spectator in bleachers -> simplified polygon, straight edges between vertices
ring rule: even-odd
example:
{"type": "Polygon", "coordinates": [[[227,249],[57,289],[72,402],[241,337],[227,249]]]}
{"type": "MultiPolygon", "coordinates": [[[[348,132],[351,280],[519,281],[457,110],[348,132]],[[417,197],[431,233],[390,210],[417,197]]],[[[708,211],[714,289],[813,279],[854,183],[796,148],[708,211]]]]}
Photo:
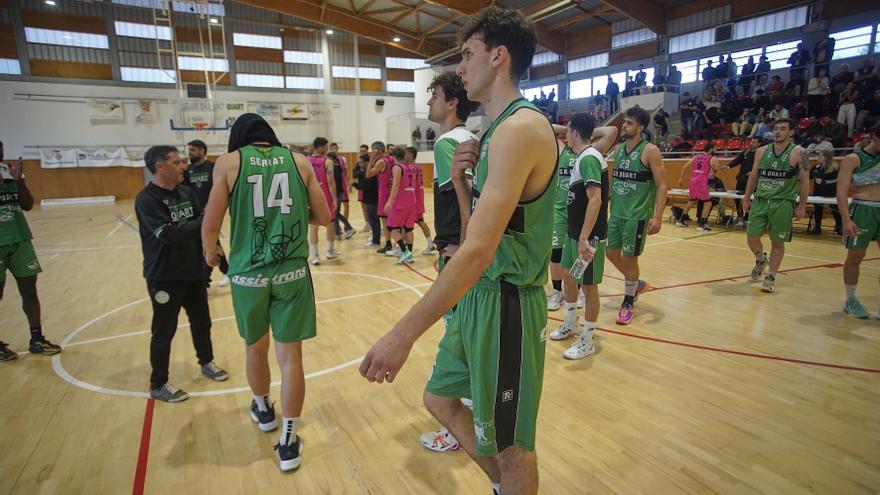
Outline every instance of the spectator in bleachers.
{"type": "Polygon", "coordinates": [[[821,131],[810,139],[811,142],[807,145],[806,149],[809,156],[813,157],[817,156],[820,152],[829,151],[833,152],[834,146],[821,131]]]}
{"type": "Polygon", "coordinates": [[[654,134],[657,141],[664,140],[668,133],[668,122],[669,114],[661,108],[654,116],[653,120],[654,134]]]}
{"type": "Polygon", "coordinates": [[[682,93],[682,99],[679,107],[680,113],[680,119],[682,128],[682,132],[685,137],[689,139],[693,137],[693,131],[695,118],[696,106],[695,102],[690,98],[690,94],[687,92],[682,93]]]}
{"type": "Polygon", "coordinates": [[[594,107],[594,111],[596,116],[600,120],[604,120],[605,116],[605,101],[606,99],[597,89],[596,94],[593,98],[594,107]]]}
{"type": "Polygon", "coordinates": [[[824,69],[826,74],[830,74],[830,61],[832,61],[835,44],[835,38],[829,38],[827,30],[823,30],[820,34],[820,38],[816,43],[812,51],[812,55],[815,65],[814,71],[817,75],[821,69],[824,69]]]}
{"type": "Polygon", "coordinates": [[[619,108],[619,104],[618,99],[620,88],[619,90],[619,85],[610,78],[609,77],[606,89],[606,95],[608,99],[609,107],[609,114],[612,115],[617,112],[619,108]]]}
{"type": "Polygon", "coordinates": [[[836,148],[844,147],[846,136],[846,129],[844,125],[833,119],[826,117],[820,131],[832,144],[836,148]]]}
{"type": "Polygon", "coordinates": [[[831,79],[830,84],[831,98],[832,106],[836,106],[839,101],[839,96],[844,90],[849,82],[853,82],[855,78],[855,74],[849,70],[849,64],[844,63],[839,66],[837,71],[831,79]]]}
{"type": "Polygon", "coordinates": [[[548,104],[554,102],[556,99],[556,94],[555,89],[551,89],[551,91],[547,98],[548,102],[548,104]]]}
{"type": "Polygon", "coordinates": [[[690,142],[682,140],[681,138],[676,136],[673,140],[671,146],[673,152],[687,152],[692,150],[693,146],[690,142]]]}
{"type": "Polygon", "coordinates": [[[430,127],[426,129],[426,139],[428,144],[428,148],[429,150],[433,150],[434,143],[436,138],[436,134],[434,130],[430,127]]]}
{"type": "Polygon", "coordinates": [[[751,55],[741,69],[741,75],[739,79],[739,84],[742,89],[742,94],[746,95],[750,94],[751,85],[754,80],[754,74],[756,69],[756,65],[752,56],[751,55]]]}
{"type": "Polygon", "coordinates": [[[804,43],[799,43],[795,51],[792,53],[787,62],[791,67],[789,80],[787,88],[792,89],[795,95],[799,96],[806,84],[806,75],[807,65],[810,61],[810,54],[806,49],[804,43]]]}
{"type": "Polygon", "coordinates": [[[626,82],[623,94],[623,96],[631,96],[635,94],[634,91],[636,87],[636,83],[633,77],[630,76],[626,82]]]}
{"type": "Polygon", "coordinates": [[[783,107],[782,103],[778,103],[773,106],[775,107],[771,110],[768,116],[771,120],[784,119],[790,119],[789,111],[783,107]]]}
{"type": "Polygon", "coordinates": [[[699,95],[698,95],[693,98],[694,112],[694,119],[693,134],[701,136],[705,131],[707,127],[707,122],[705,118],[706,105],[703,102],[699,95]]]}
{"type": "Polygon", "coordinates": [[[775,75],[771,77],[771,81],[767,89],[767,93],[772,102],[776,102],[777,100],[781,99],[784,88],[784,85],[779,75],[775,75]]]}
{"type": "Polygon", "coordinates": [[[725,89],[723,83],[718,79],[714,84],[707,89],[703,97],[708,100],[709,97],[712,97],[716,101],[720,103],[725,93],[725,89]]]}
{"type": "Polygon", "coordinates": [[[682,75],[674,64],[670,69],[669,74],[666,80],[666,84],[667,90],[673,93],[679,93],[681,83],[681,79],[682,75]]]}
{"type": "Polygon", "coordinates": [[[858,113],[855,125],[856,129],[862,132],[866,132],[875,126],[880,122],[880,88],[875,88],[872,92],[872,97],[863,104],[858,113]]]}
{"type": "Polygon", "coordinates": [[[869,95],[878,84],[878,76],[874,70],[874,65],[871,58],[866,58],[863,62],[862,67],[859,68],[855,77],[856,90],[865,95],[869,95]]]}
{"type": "Polygon", "coordinates": [[[732,58],[732,54],[728,54],[726,62],[725,61],[726,71],[727,87],[732,89],[736,87],[737,79],[738,67],[736,63],[732,58]]]}
{"type": "Polygon", "coordinates": [[[727,78],[728,72],[726,63],[723,55],[719,55],[718,65],[716,65],[715,70],[715,79],[720,80],[723,85],[727,78]]]}
{"type": "Polygon", "coordinates": [[[861,140],[854,144],[854,150],[858,150],[862,149],[870,144],[872,139],[870,131],[861,135],[861,140]]]}
{"type": "Polygon", "coordinates": [[[743,137],[748,136],[756,121],[757,115],[753,109],[748,107],[743,109],[742,113],[732,124],[733,135],[737,137],[743,137]]]}
{"type": "Polygon", "coordinates": [[[798,121],[803,118],[807,117],[807,106],[806,102],[802,99],[797,99],[790,111],[790,116],[793,120],[798,121]]]}
{"type": "Polygon", "coordinates": [[[665,68],[661,65],[657,65],[655,69],[654,75],[652,80],[653,88],[653,92],[661,92],[665,91],[665,85],[666,81],[665,68]]]}
{"type": "MultiPolygon", "coordinates": [[[[811,171],[810,176],[814,183],[812,195],[823,197],[835,197],[838,172],[838,165],[834,158],[834,152],[829,143],[824,143],[828,145],[820,149],[818,163],[811,171]]],[[[824,208],[822,204],[815,204],[813,207],[813,227],[807,232],[811,234],[821,234],[821,226],[824,208]]],[[[835,227],[834,231],[836,235],[841,235],[841,218],[840,213],[836,205],[832,205],[830,208],[835,221],[835,227]]]]}
{"type": "Polygon", "coordinates": [[[811,78],[808,87],[808,108],[809,116],[813,117],[817,117],[821,116],[821,112],[824,100],[829,91],[830,82],[825,68],[819,68],[815,76],[811,78]]]}
{"type": "Polygon", "coordinates": [[[706,67],[701,71],[702,78],[706,85],[708,87],[713,84],[716,77],[716,71],[712,64],[712,60],[708,60],[706,67]]]}
{"type": "Polygon", "coordinates": [[[733,93],[727,92],[722,96],[721,103],[721,122],[726,128],[728,123],[734,122],[740,114],[742,108],[738,100],[733,93]]]}
{"type": "Polygon", "coordinates": [[[847,137],[852,137],[855,124],[856,110],[855,103],[858,98],[858,92],[854,83],[852,82],[847,84],[845,90],[840,94],[839,101],[839,108],[837,117],[837,121],[846,126],[847,137]]]}
{"type": "Polygon", "coordinates": [[[764,90],[760,89],[755,91],[754,100],[754,105],[756,109],[762,110],[766,112],[770,110],[772,106],[771,100],[764,90]]]}
{"type": "Polygon", "coordinates": [[[646,81],[647,75],[644,70],[644,65],[639,63],[639,70],[636,74],[635,79],[635,88],[641,88],[647,85],[646,81]]]}
{"type": "Polygon", "coordinates": [[[761,56],[757,65],[755,69],[756,80],[758,87],[763,87],[767,82],[771,68],[771,66],[766,56],[761,56]]]}
{"type": "Polygon", "coordinates": [[[702,113],[705,125],[704,127],[707,132],[708,130],[709,139],[714,139],[712,127],[717,124],[720,124],[722,119],[721,108],[721,104],[716,100],[714,96],[710,94],[707,98],[702,113]]]}

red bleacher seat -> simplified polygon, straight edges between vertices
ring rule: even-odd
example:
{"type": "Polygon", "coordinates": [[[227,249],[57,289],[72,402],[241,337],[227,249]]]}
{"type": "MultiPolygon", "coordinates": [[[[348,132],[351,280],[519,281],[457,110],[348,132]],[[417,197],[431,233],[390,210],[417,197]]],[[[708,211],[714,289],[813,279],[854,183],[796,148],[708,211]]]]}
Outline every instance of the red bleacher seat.
{"type": "Polygon", "coordinates": [[[807,129],[812,123],[811,119],[809,118],[801,118],[798,124],[798,128],[802,130],[807,129]]]}
{"type": "Polygon", "coordinates": [[[745,148],[749,148],[751,145],[751,143],[754,138],[750,137],[747,137],[743,142],[742,148],[743,146],[744,150],[745,148]]]}
{"type": "Polygon", "coordinates": [[[731,151],[739,151],[742,147],[742,138],[734,137],[729,140],[727,144],[726,150],[731,151]]]}
{"type": "Polygon", "coordinates": [[[705,150],[707,142],[709,142],[705,139],[698,139],[694,144],[694,151],[699,151],[701,152],[705,150]]]}
{"type": "Polygon", "coordinates": [[[718,151],[723,151],[725,150],[726,142],[727,140],[723,138],[719,138],[714,140],[715,146],[715,150],[718,151]]]}

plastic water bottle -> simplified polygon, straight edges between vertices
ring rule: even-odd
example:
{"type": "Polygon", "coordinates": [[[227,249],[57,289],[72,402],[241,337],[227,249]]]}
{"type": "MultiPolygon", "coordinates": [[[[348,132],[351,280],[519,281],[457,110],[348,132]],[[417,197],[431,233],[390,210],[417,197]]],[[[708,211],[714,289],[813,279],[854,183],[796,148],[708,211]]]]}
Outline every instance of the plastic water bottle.
{"type": "MultiPolygon", "coordinates": [[[[570,270],[570,275],[576,279],[581,279],[586,270],[590,266],[590,261],[584,259],[579,256],[575,261],[570,270]]],[[[588,242],[593,253],[596,253],[599,245],[599,236],[595,236],[588,242]]]]}

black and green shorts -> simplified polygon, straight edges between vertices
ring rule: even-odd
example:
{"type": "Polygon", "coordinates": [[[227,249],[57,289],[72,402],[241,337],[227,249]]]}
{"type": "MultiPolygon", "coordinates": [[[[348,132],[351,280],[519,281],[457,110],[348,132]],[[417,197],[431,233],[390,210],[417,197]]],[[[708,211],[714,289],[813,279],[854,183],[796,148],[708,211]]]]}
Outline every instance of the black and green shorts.
{"type": "Polygon", "coordinates": [[[497,282],[482,278],[464,296],[451,314],[444,318],[447,325],[426,390],[437,396],[473,399],[477,453],[483,456],[494,456],[508,447],[515,445],[531,451],[535,449],[535,431],[542,386],[547,318],[546,298],[543,287],[518,287],[503,281],[497,282]]]}
{"type": "MultiPolygon", "coordinates": [[[[601,239],[594,255],[594,258],[585,271],[581,279],[577,279],[577,283],[581,285],[600,285],[603,279],[606,241],[601,239]]],[[[567,237],[563,250],[563,255],[561,265],[564,269],[569,270],[573,265],[576,259],[580,256],[578,246],[578,240],[567,237]]]]}
{"type": "Polygon", "coordinates": [[[854,200],[850,206],[850,216],[853,222],[857,226],[858,232],[856,236],[845,236],[844,241],[847,249],[866,249],[872,241],[880,241],[880,202],[860,200],[854,200]]]}

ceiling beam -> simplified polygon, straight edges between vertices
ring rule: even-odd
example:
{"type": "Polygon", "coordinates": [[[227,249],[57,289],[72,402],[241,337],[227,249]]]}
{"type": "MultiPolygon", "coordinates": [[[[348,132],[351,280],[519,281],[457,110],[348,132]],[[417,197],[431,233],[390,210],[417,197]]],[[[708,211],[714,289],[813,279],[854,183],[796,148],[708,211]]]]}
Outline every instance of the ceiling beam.
{"type": "Polygon", "coordinates": [[[639,22],[646,27],[658,34],[666,34],[666,11],[651,0],[600,0],[605,4],[611,7],[625,15],[639,22]]]}
{"type": "MultiPolygon", "coordinates": [[[[409,9],[405,12],[397,16],[388,22],[389,25],[394,25],[401,20],[406,17],[410,15],[417,15],[419,11],[423,8],[425,4],[420,5],[409,9]]],[[[420,29],[417,29],[416,32],[420,34],[420,29]]]]}
{"type": "Polygon", "coordinates": [[[467,15],[472,15],[484,8],[495,3],[494,1],[490,0],[428,0],[428,3],[445,7],[460,14],[467,15]]]}
{"type": "Polygon", "coordinates": [[[410,7],[401,6],[397,7],[392,7],[373,10],[368,11],[362,10],[358,13],[361,15],[376,15],[389,13],[408,12],[410,9],[410,7]]]}
{"type": "Polygon", "coordinates": [[[444,46],[435,41],[424,41],[418,49],[414,47],[420,40],[420,36],[408,30],[391,26],[386,23],[361,15],[339,6],[328,2],[326,6],[326,20],[321,20],[321,4],[305,0],[239,0],[240,3],[331,26],[337,29],[364,37],[417,54],[426,58],[438,54],[444,50],[444,46]],[[396,36],[407,39],[410,43],[397,43],[390,41],[396,36]]]}
{"type": "Polygon", "coordinates": [[[582,11],[574,15],[549,24],[546,27],[551,30],[555,31],[580,22],[588,18],[614,11],[614,9],[606,5],[604,5],[588,11],[582,11]]]}

